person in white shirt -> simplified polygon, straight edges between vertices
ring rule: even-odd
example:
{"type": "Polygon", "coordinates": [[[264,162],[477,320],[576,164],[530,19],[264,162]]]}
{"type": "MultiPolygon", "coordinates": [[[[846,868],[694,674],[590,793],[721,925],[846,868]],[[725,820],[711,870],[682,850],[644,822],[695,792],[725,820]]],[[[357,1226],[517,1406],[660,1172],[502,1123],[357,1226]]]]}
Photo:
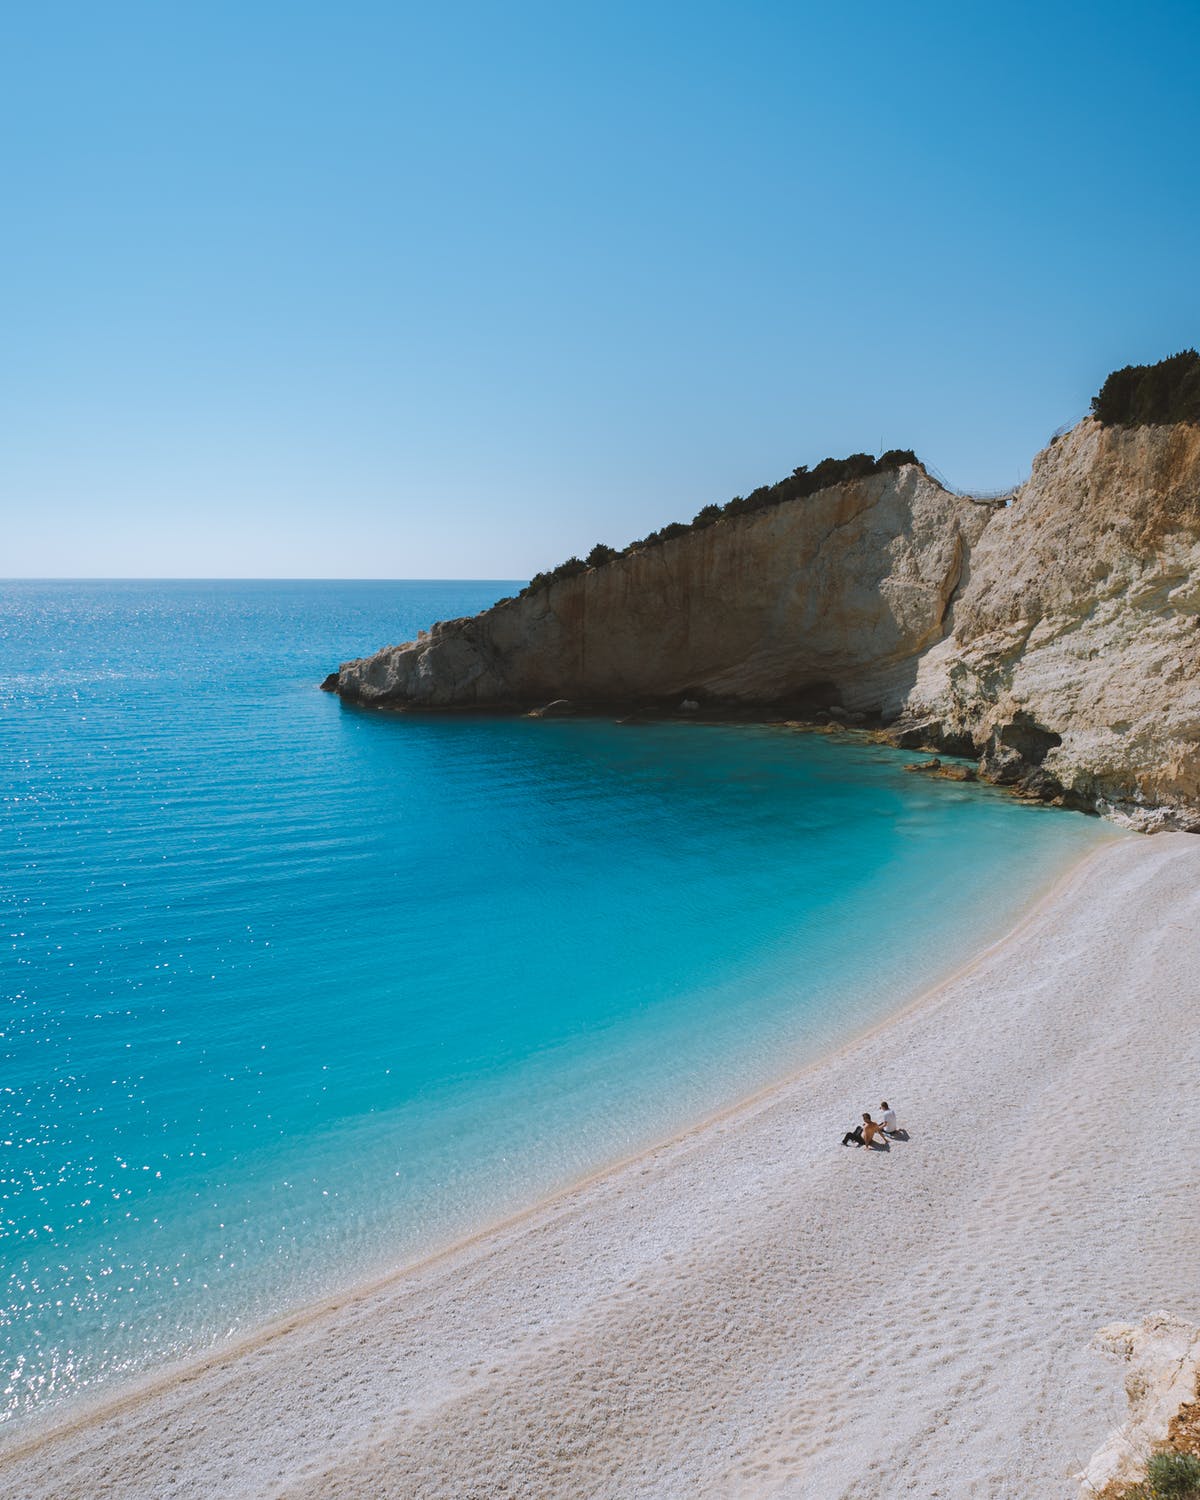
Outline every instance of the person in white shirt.
{"type": "Polygon", "coordinates": [[[896,1115],[894,1111],[886,1101],[882,1101],[880,1107],[882,1112],[880,1122],[883,1132],[889,1136],[896,1134],[898,1129],[896,1115]]]}

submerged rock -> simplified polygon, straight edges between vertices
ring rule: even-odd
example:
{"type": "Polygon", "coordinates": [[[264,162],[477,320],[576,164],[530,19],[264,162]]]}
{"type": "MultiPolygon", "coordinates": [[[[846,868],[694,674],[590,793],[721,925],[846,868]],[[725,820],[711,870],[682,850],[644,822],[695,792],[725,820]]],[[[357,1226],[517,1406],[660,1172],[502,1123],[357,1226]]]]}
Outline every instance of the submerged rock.
{"type": "Polygon", "coordinates": [[[937,758],[925,761],[907,764],[902,768],[908,772],[920,773],[939,778],[959,782],[975,782],[978,778],[977,772],[968,766],[957,764],[947,765],[937,758]]]}

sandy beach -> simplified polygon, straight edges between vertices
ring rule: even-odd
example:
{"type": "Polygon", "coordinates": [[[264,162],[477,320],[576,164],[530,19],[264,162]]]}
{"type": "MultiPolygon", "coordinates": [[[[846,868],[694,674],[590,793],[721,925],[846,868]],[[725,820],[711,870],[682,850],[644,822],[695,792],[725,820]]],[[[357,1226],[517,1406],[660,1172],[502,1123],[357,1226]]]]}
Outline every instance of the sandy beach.
{"type": "Polygon", "coordinates": [[[0,1462],[0,1494],[17,1499],[282,1497],[292,1500],[488,1500],[492,1497],[994,1497],[1075,1496],[1070,1478],[1125,1414],[1120,1374],[1089,1346],[1098,1326],[1164,1309],[1200,1321],[1200,1155],[1194,1137],[1200,1041],[1200,838],[1175,834],[1114,840],[1078,866],[1009,937],[895,1020],[739,1109],[388,1282],[348,1295],[237,1348],[46,1433],[12,1432],[0,1462]],[[886,1096],[910,1134],[880,1153],[840,1145],[842,1131],[886,1096]]]}

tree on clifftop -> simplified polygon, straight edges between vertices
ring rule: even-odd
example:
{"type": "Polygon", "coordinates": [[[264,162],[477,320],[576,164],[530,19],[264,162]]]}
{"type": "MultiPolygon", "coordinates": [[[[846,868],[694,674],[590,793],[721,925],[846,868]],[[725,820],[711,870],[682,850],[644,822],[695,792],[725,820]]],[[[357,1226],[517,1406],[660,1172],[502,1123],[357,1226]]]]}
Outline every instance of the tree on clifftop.
{"type": "Polygon", "coordinates": [[[1200,424],[1200,352],[1188,349],[1152,365],[1128,366],[1111,373],[1091,403],[1093,416],[1104,425],[1134,426],[1179,423],[1200,424]]]}
{"type": "Polygon", "coordinates": [[[794,469],[791,475],[773,485],[761,485],[745,496],[736,496],[723,506],[713,503],[703,506],[691,523],[673,522],[628,545],[622,552],[599,542],[588,554],[586,562],[574,557],[553,569],[536,574],[520,593],[525,596],[541,591],[560,579],[573,577],[589,568],[603,567],[618,557],[655,548],[670,540],[714,525],[726,518],[747,515],[808,496],[830,486],[862,479],[918,462],[912,450],[892,449],[877,459],[866,453],[854,453],[843,459],[826,458],[810,470],[806,465],[794,469]]]}

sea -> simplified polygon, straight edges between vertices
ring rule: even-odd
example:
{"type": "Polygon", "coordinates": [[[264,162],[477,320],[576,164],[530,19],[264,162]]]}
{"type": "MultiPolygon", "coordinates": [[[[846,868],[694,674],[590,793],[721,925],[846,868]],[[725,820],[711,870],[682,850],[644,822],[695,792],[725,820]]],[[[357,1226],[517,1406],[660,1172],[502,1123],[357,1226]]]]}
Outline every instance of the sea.
{"type": "MultiPolygon", "coordinates": [[[[317,686],[335,665],[516,591],[513,581],[21,582],[0,584],[0,836],[5,963],[0,1082],[0,1236],[3,1421],[24,1425],[249,1332],[285,1313],[426,1255],[728,1106],[877,1023],[1011,927],[1058,875],[1112,831],[1092,818],[1019,804],[991,789],[905,774],[911,755],[857,740],[739,724],[383,714],[346,707],[317,686]]],[[[829,1125],[830,1139],[901,1081],[872,1077],[829,1125]]]]}

